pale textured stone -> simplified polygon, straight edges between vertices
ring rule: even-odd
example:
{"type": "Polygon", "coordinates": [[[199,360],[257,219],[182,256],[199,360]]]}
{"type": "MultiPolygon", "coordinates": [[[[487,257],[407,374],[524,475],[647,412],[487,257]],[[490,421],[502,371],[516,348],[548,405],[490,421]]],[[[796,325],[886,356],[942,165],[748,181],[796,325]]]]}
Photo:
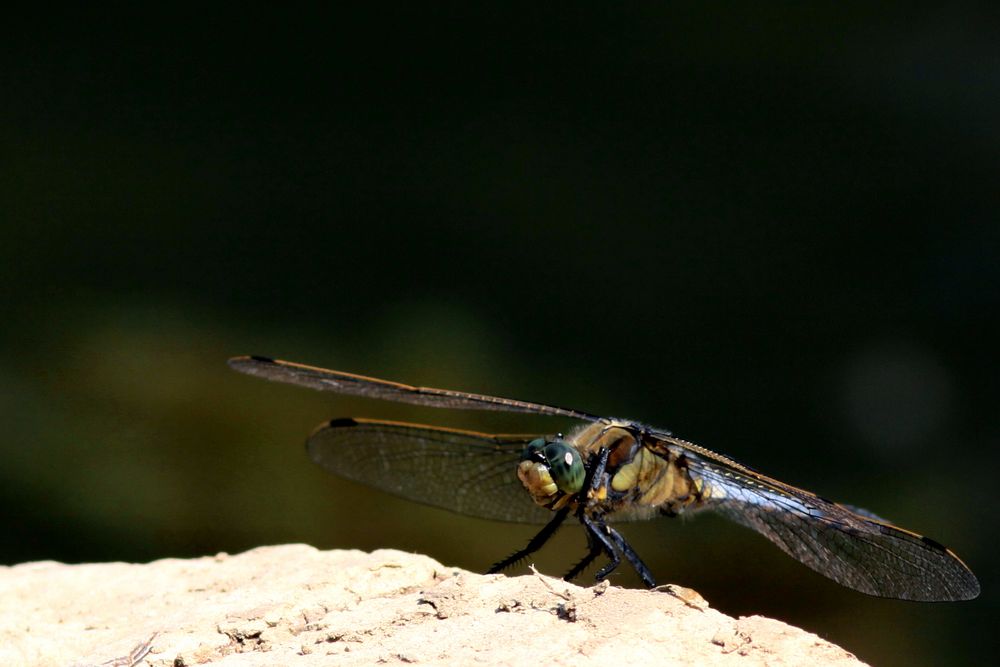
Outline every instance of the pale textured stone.
{"type": "Polygon", "coordinates": [[[758,617],[732,619],[712,609],[696,592],[677,587],[664,591],[628,590],[605,585],[584,588],[539,575],[513,577],[479,575],[443,566],[429,558],[395,551],[321,551],[302,545],[263,547],[235,556],[221,555],[191,560],[168,559],[142,565],[119,563],[76,565],[42,562],[0,568],[0,664],[34,666],[129,665],[128,653],[138,656],[149,639],[149,653],[138,663],[159,667],[206,664],[225,666],[419,664],[492,665],[602,665],[617,664],[860,665],[850,653],[813,635],[774,620],[758,617]]]}

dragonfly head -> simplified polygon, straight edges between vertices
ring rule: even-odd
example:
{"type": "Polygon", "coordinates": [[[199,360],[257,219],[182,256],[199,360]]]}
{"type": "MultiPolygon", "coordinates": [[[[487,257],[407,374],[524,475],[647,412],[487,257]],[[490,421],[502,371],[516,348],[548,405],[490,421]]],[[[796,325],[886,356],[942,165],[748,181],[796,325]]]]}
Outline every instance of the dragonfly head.
{"type": "Polygon", "coordinates": [[[586,472],[582,459],[578,451],[568,443],[560,438],[549,440],[539,438],[527,443],[518,468],[518,477],[537,504],[549,507],[559,494],[575,494],[582,488],[586,472]]]}

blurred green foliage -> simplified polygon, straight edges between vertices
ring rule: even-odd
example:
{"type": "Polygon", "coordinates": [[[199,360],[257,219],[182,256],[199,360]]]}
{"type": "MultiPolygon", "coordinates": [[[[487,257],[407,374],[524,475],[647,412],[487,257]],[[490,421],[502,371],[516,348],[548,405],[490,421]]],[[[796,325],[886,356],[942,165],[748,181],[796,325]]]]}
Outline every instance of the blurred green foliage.
{"type": "MultiPolygon", "coordinates": [[[[961,3],[926,11],[859,5],[745,7],[652,5],[627,9],[400,8],[371,15],[286,16],[70,15],[11,23],[2,62],[0,270],[0,457],[0,560],[152,560],[301,540],[327,549],[391,547],[425,552],[447,564],[481,570],[530,538],[531,527],[492,524],[410,504],[325,475],[308,463],[301,446],[310,429],[331,416],[374,416],[495,430],[555,429],[547,420],[422,410],[269,385],[228,371],[227,356],[261,354],[405,381],[536,400],[649,421],[792,483],[870,509],[952,546],[982,578],[984,596],[971,604],[919,605],[866,598],[816,576],[758,537],[713,518],[628,525],[624,531],[660,579],[693,587],[726,613],[771,615],[807,628],[878,664],[973,662],[997,611],[997,358],[1000,282],[996,131],[1000,100],[995,7],[961,3]]],[[[558,574],[583,554],[583,536],[567,528],[537,559],[541,570],[558,574]]],[[[638,583],[624,567],[614,583],[638,583]]]]}

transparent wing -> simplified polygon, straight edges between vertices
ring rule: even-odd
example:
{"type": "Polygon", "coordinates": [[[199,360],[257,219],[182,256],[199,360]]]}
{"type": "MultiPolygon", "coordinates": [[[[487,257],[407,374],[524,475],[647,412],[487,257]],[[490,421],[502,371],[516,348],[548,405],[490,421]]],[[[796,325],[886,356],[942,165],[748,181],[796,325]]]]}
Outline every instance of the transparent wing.
{"type": "Polygon", "coordinates": [[[845,586],[873,596],[922,601],[947,601],[973,599],[979,595],[980,587],[976,577],[956,555],[935,541],[884,522],[870,514],[866,516],[808,492],[772,479],[702,447],[671,437],[663,436],[660,441],[678,446],[686,452],[691,477],[701,484],[705,507],[716,510],[730,519],[762,534],[791,556],[818,572],[845,586]]]}
{"type": "Polygon", "coordinates": [[[312,460],[328,471],[342,477],[369,485],[400,497],[468,515],[496,520],[524,523],[544,523],[551,519],[552,513],[535,505],[517,477],[516,469],[524,448],[537,435],[495,435],[397,422],[347,418],[333,420],[318,428],[307,440],[307,450],[312,460]]]}
{"type": "Polygon", "coordinates": [[[536,403],[451,390],[415,386],[343,372],[255,356],[243,356],[230,359],[228,363],[231,368],[240,372],[270,380],[294,384],[320,390],[421,405],[438,408],[469,409],[529,413],[554,416],[562,416],[591,421],[598,421],[599,417],[580,411],[536,403]]]}

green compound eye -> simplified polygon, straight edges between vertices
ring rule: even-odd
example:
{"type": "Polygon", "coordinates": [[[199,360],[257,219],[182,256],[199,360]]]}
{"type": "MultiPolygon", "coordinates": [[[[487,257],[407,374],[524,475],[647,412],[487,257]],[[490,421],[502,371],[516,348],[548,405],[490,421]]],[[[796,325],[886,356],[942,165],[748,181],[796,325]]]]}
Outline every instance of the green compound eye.
{"type": "Polygon", "coordinates": [[[546,442],[544,438],[536,438],[528,443],[522,455],[522,460],[530,460],[536,458],[537,453],[541,452],[546,447],[546,442]]]}
{"type": "MultiPolygon", "coordinates": [[[[577,493],[582,487],[586,473],[580,456],[576,449],[562,441],[555,441],[544,446],[541,452],[547,463],[553,480],[559,489],[565,493],[577,493]]],[[[538,441],[534,441],[527,446],[530,448],[538,441]]]]}

